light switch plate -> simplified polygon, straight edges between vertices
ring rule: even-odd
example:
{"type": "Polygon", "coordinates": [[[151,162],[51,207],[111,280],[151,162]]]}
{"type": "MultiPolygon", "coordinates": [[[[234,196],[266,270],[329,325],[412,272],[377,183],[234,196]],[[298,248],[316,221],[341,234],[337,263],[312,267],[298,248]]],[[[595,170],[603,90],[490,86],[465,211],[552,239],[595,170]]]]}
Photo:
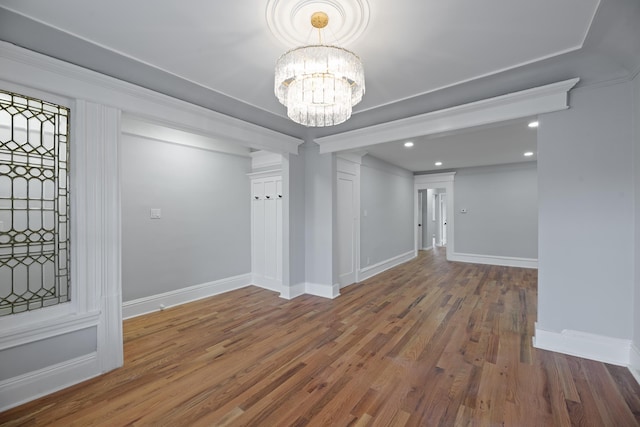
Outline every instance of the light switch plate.
{"type": "Polygon", "coordinates": [[[150,211],[150,218],[153,219],[160,219],[161,217],[161,209],[159,208],[152,208],[150,211]]]}

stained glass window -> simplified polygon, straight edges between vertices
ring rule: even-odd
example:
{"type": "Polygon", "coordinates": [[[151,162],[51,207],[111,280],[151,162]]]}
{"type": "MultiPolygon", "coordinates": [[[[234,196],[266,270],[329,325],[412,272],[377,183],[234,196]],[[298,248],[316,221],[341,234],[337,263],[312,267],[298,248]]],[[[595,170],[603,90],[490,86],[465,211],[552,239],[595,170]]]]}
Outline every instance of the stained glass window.
{"type": "Polygon", "coordinates": [[[70,301],[69,158],[69,124],[70,112],[68,108],[32,98],[0,90],[0,316],[29,311],[70,301]]]}

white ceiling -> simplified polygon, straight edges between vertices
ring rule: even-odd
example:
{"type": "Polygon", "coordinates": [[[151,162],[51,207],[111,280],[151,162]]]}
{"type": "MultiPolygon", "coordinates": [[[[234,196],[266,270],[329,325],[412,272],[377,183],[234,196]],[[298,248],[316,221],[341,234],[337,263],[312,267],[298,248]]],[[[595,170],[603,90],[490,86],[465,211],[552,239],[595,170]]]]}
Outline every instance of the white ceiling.
{"type": "MultiPolygon", "coordinates": [[[[458,0],[395,0],[384,2],[371,2],[369,23],[365,32],[348,47],[359,55],[365,65],[367,93],[356,111],[369,109],[508,69],[580,48],[600,0],[488,0],[480,1],[458,0]]],[[[264,1],[248,0],[219,1],[203,0],[180,1],[130,0],[89,1],[83,0],[1,0],[6,7],[83,39],[285,118],[285,108],[276,101],[273,92],[273,66],[280,55],[295,46],[281,44],[268,28],[264,1]]],[[[331,21],[326,31],[329,40],[331,32],[331,21]]],[[[315,1],[322,8],[322,1],[315,1]]]]}
{"type": "MultiPolygon", "coordinates": [[[[0,0],[0,39],[149,88],[304,140],[339,133],[576,77],[585,85],[634,76],[640,68],[640,2],[636,0],[398,0],[392,1],[354,0],[187,0],[183,1],[129,0],[92,1],[80,0],[0,0]],[[353,50],[364,60],[367,92],[350,120],[336,127],[309,129],[291,122],[273,94],[273,66],[280,55],[293,46],[282,42],[277,31],[287,28],[314,43],[313,33],[304,34],[304,12],[314,7],[330,10],[335,28],[325,31],[325,39],[353,50]]],[[[412,170],[427,170],[435,155],[451,159],[443,167],[456,167],[455,156],[479,163],[505,162],[509,146],[514,150],[513,162],[532,134],[526,127],[518,138],[513,124],[455,136],[417,139],[412,154],[396,153],[397,142],[369,148],[367,152],[412,170]],[[508,135],[504,146],[497,147],[498,135],[508,135]]]]}
{"type": "Polygon", "coordinates": [[[537,161],[537,130],[528,127],[528,123],[535,119],[520,119],[512,121],[480,127],[465,129],[451,133],[426,136],[404,140],[400,140],[368,147],[366,153],[384,160],[413,172],[446,170],[477,166],[483,166],[514,163],[533,161],[537,161]],[[414,142],[414,146],[406,149],[403,144],[408,141],[414,142]],[[525,157],[524,152],[534,152],[533,156],[525,157]],[[435,162],[442,162],[442,166],[435,166],[435,162]]]}

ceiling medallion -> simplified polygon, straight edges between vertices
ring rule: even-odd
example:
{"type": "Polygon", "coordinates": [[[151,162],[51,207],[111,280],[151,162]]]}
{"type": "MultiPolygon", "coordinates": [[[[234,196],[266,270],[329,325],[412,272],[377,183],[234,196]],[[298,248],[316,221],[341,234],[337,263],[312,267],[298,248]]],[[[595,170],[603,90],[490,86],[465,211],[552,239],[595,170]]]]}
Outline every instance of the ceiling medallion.
{"type": "Polygon", "coordinates": [[[266,13],[266,20],[271,33],[287,48],[291,48],[310,44],[315,39],[315,35],[309,25],[309,16],[318,11],[324,12],[331,23],[330,29],[327,33],[327,42],[332,45],[347,46],[356,41],[364,32],[368,26],[370,9],[368,0],[267,0],[266,13]]]}
{"type": "Polygon", "coordinates": [[[329,15],[323,11],[311,13],[311,26],[318,31],[319,43],[296,48],[287,52],[277,60],[275,72],[275,94],[279,101],[287,107],[287,114],[290,119],[305,126],[315,127],[332,126],[342,123],[350,118],[353,106],[360,102],[365,91],[364,72],[360,59],[352,52],[342,48],[323,44],[322,31],[330,22],[329,15]]]}

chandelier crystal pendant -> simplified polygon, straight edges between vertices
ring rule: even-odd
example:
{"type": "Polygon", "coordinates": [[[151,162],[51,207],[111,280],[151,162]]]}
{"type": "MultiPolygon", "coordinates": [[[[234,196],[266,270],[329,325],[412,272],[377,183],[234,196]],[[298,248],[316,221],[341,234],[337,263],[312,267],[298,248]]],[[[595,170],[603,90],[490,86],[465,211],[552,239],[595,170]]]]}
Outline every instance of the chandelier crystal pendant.
{"type": "MultiPolygon", "coordinates": [[[[323,45],[320,37],[320,44],[298,47],[282,55],[277,61],[275,71],[275,93],[280,103],[287,107],[287,115],[293,121],[309,127],[333,126],[344,122],[350,118],[353,106],[360,102],[365,91],[364,72],[360,59],[351,51],[335,46],[323,45]]],[[[328,15],[322,12],[315,12],[311,18],[311,25],[319,31],[328,24],[328,15]]]]}

